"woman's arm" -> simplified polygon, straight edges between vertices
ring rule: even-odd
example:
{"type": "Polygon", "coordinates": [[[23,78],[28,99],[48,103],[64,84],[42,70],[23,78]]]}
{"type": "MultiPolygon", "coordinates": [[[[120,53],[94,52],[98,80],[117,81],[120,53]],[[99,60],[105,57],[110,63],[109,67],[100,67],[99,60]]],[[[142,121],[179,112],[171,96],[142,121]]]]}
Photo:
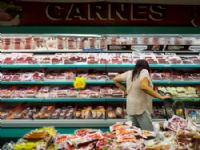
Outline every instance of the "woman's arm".
{"type": "Polygon", "coordinates": [[[153,89],[150,85],[150,83],[147,77],[143,78],[140,82],[140,87],[143,91],[152,96],[163,100],[165,99],[169,99],[171,97],[169,96],[163,96],[158,93],[155,91],[153,89]]]}
{"type": "Polygon", "coordinates": [[[120,76],[121,75],[117,75],[113,80],[116,86],[122,90],[126,93],[126,87],[122,84],[120,83],[124,81],[123,80],[120,76]]]}

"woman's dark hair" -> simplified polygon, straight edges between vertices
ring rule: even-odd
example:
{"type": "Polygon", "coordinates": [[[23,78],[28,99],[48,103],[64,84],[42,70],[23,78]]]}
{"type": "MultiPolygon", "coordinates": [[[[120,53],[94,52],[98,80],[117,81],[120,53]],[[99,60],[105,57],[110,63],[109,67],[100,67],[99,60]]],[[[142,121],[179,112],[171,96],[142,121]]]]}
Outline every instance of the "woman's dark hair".
{"type": "Polygon", "coordinates": [[[133,82],[133,78],[136,76],[140,76],[139,75],[142,69],[147,69],[149,73],[151,72],[148,62],[146,60],[140,59],[142,60],[137,60],[135,67],[133,68],[132,75],[132,80],[133,82]]]}

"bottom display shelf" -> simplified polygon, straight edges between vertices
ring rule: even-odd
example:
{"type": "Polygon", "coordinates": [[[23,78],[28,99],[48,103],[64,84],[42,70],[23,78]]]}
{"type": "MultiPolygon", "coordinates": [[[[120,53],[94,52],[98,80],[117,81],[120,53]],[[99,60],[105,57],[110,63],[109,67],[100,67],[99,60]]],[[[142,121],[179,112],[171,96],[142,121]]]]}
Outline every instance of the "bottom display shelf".
{"type": "MultiPolygon", "coordinates": [[[[104,132],[109,130],[109,126],[116,123],[117,122],[125,122],[128,120],[124,119],[81,119],[62,120],[58,119],[60,120],[2,120],[0,121],[1,127],[0,137],[3,138],[19,138],[23,136],[25,134],[37,128],[47,126],[51,126],[55,127],[58,132],[59,130],[59,133],[66,133],[70,134],[74,133],[75,130],[82,128],[89,128],[100,129],[104,132]]],[[[165,119],[153,119],[153,122],[156,122],[165,121],[165,119]]]]}

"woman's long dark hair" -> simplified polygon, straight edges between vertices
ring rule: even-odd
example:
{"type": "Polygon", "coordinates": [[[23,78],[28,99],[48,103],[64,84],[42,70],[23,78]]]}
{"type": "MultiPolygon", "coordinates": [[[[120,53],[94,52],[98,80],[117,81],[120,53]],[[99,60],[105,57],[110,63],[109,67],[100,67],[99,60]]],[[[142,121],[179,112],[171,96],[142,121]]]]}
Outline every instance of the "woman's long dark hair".
{"type": "Polygon", "coordinates": [[[139,76],[140,73],[142,69],[147,69],[149,73],[151,72],[148,62],[146,60],[140,59],[142,60],[137,60],[135,67],[133,68],[132,75],[132,82],[135,76],[139,76]]]}

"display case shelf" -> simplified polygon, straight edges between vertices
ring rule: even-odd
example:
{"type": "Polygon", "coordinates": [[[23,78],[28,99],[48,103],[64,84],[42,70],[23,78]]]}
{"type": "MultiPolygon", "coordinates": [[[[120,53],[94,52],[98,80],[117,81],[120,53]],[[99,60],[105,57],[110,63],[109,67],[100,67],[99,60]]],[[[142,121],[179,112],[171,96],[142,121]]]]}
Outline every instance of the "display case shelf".
{"type": "MultiPolygon", "coordinates": [[[[51,103],[60,102],[125,102],[126,100],[126,98],[2,98],[1,97],[0,102],[37,102],[35,103],[40,102],[53,102],[51,103]]],[[[162,101],[158,99],[153,99],[154,102],[162,101]]]]}
{"type": "MultiPolygon", "coordinates": [[[[1,84],[4,85],[23,85],[21,84],[30,85],[36,84],[43,85],[72,85],[73,83],[73,81],[71,80],[61,81],[57,81],[53,80],[55,81],[1,81],[1,84]]],[[[200,85],[200,80],[189,80],[187,81],[177,80],[171,81],[173,80],[153,80],[153,83],[157,85],[200,85]]],[[[113,84],[115,83],[111,80],[88,80],[87,79],[86,84],[93,85],[100,85],[109,84],[113,84]]]]}
{"type": "MultiPolygon", "coordinates": [[[[126,98],[115,98],[111,97],[113,98],[2,98],[1,97],[0,102],[53,102],[51,103],[60,102],[125,102],[126,100],[126,98]]],[[[183,101],[189,101],[193,102],[197,101],[198,102],[200,101],[200,97],[195,97],[197,98],[174,98],[170,99],[174,102],[183,101]]],[[[153,102],[163,102],[163,101],[157,98],[153,98],[153,102]]]]}
{"type": "MultiPolygon", "coordinates": [[[[1,64],[0,67],[3,68],[132,68],[136,65],[134,64],[1,64]]],[[[195,69],[200,68],[200,64],[150,64],[150,67],[153,68],[186,68],[193,68],[191,69],[197,68],[195,69]]]]}

